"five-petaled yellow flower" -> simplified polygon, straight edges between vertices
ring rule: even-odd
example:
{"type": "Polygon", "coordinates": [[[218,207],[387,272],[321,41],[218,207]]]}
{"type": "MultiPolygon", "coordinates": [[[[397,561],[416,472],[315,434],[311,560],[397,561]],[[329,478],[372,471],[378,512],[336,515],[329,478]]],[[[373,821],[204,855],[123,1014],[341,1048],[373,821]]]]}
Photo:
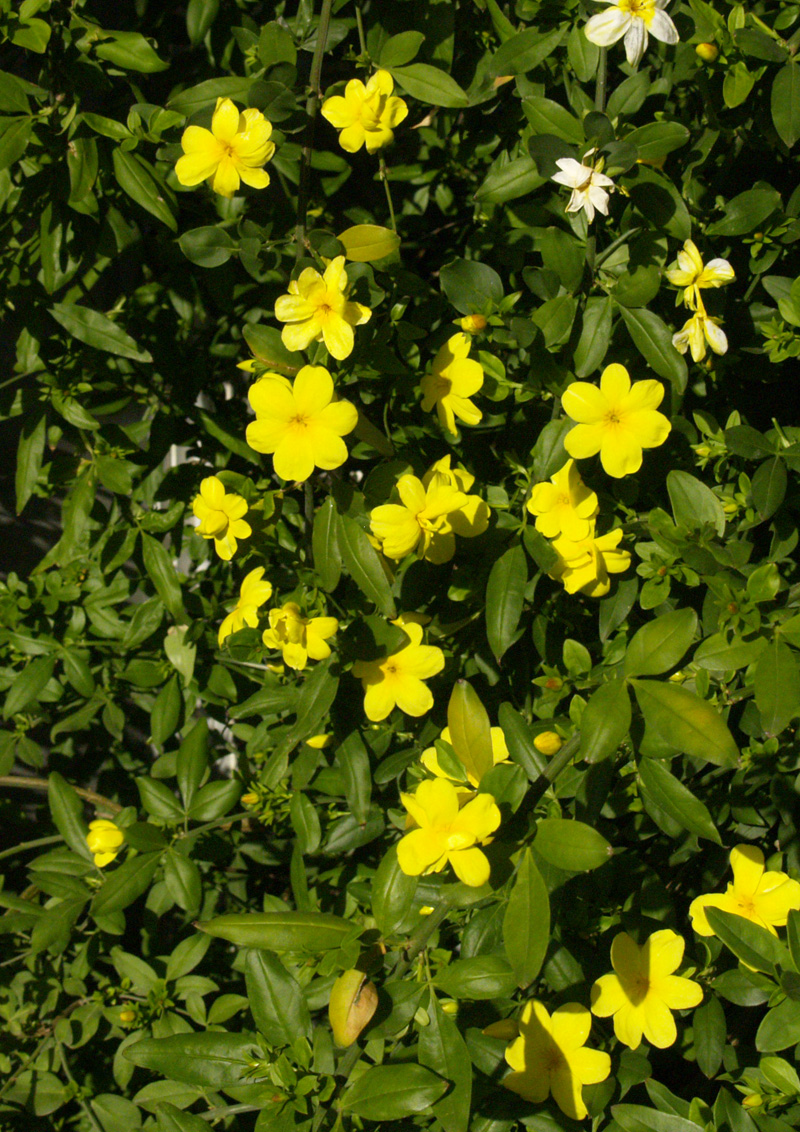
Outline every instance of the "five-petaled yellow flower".
{"type": "Polygon", "coordinates": [[[275,473],[285,480],[301,482],[309,478],[316,467],[326,470],[337,468],[347,460],[348,452],[342,437],[355,428],[359,416],[355,406],[347,400],[334,400],[334,388],[331,376],[324,367],[305,366],[298,373],[293,384],[279,374],[268,374],[251,387],[247,395],[257,418],[246,427],[246,442],[257,452],[272,454],[275,473]]]}
{"type": "Polygon", "coordinates": [[[313,268],[306,267],[296,280],[290,281],[287,293],[276,300],[274,311],[276,319],[286,324],[281,331],[282,342],[290,351],[304,351],[314,341],[323,341],[329,353],[339,361],[351,355],[354,345],[354,327],[368,322],[372,313],[370,307],[348,300],[349,283],[345,268],[345,256],[337,256],[328,264],[323,275],[313,268]]]}
{"type": "MultiPolygon", "coordinates": [[[[509,761],[510,757],[504,734],[501,727],[490,727],[493,766],[509,761]]],[[[420,760],[427,769],[437,777],[455,781],[440,765],[436,747],[429,747],[424,750],[420,760]]],[[[471,787],[477,788],[480,784],[477,775],[464,765],[464,777],[471,787]]],[[[452,745],[451,733],[449,727],[445,727],[441,733],[440,740],[452,745]]],[[[456,758],[461,762],[456,751],[456,758]]]]}
{"type": "Polygon", "coordinates": [[[571,383],[562,397],[562,406],[569,417],[577,423],[563,441],[568,454],[577,459],[586,458],[599,453],[604,471],[618,479],[639,470],[642,464],[642,449],[660,446],[671,432],[670,422],[664,415],[656,411],[664,396],[664,387],[660,382],[650,379],[632,383],[624,366],[615,363],[606,367],[601,376],[600,387],[581,381],[571,383]]]}
{"type": "Polygon", "coordinates": [[[270,178],[262,166],[274,156],[275,144],[269,140],[272,132],[271,123],[257,109],[246,109],[242,114],[229,98],[218,98],[210,130],[194,125],[187,126],[180,141],[185,154],[177,162],[175,170],[178,181],[186,187],[194,186],[205,180],[211,180],[213,191],[229,199],[238,189],[241,181],[253,188],[260,189],[269,186],[270,178]]]}
{"type": "Polygon", "coordinates": [[[592,520],[597,516],[599,508],[597,495],[583,483],[574,461],[570,459],[550,480],[536,484],[527,503],[528,512],[536,516],[535,528],[548,538],[555,538],[561,534],[574,543],[590,537],[593,525],[592,520]]]}
{"type": "Polygon", "coordinates": [[[513,1071],[500,1082],[507,1088],[533,1103],[541,1104],[551,1095],[561,1110],[572,1119],[584,1119],[588,1114],[582,1095],[582,1086],[601,1082],[609,1076],[612,1061],[607,1053],[585,1047],[591,1028],[591,1012],[582,1005],[571,1001],[559,1007],[550,1016],[541,1002],[534,1000],[524,1004],[518,1025],[519,1035],[506,1050],[505,1059],[513,1071]]]}
{"type": "Polygon", "coordinates": [[[231,635],[246,625],[253,628],[257,626],[259,618],[258,611],[272,596],[273,588],[269,581],[263,579],[265,567],[258,567],[248,573],[242,582],[236,607],[224,618],[219,628],[218,639],[220,646],[231,635]]]}
{"type": "Polygon", "coordinates": [[[460,809],[458,792],[451,782],[442,778],[421,782],[414,794],[401,793],[401,801],[418,827],[406,834],[397,845],[397,857],[401,870],[408,875],[415,876],[441,871],[449,861],[460,881],[470,886],[479,887],[488,881],[490,874],[489,860],[477,845],[484,844],[501,822],[500,811],[490,794],[477,794],[460,809]]]}
{"type": "Polygon", "coordinates": [[[478,362],[468,357],[471,346],[470,337],[464,333],[454,335],[439,349],[432,363],[431,372],[423,377],[419,387],[423,395],[422,408],[427,412],[436,407],[438,419],[443,429],[455,436],[457,432],[455,418],[469,425],[478,424],[482,418],[482,413],[469,398],[481,389],[484,381],[484,370],[478,362]]]}
{"type": "Polygon", "coordinates": [[[776,927],[786,926],[789,910],[800,910],[800,884],[780,871],[765,871],[763,854],[756,846],[740,845],[731,850],[730,861],[733,872],[733,882],[728,884],[725,893],[714,893],[698,896],[691,904],[689,912],[695,931],[704,936],[712,936],[714,932],[706,917],[705,910],[710,907],[738,915],[766,929],[777,936],[776,927]]]}
{"type": "Polygon", "coordinates": [[[685,323],[681,329],[672,336],[672,345],[682,354],[690,350],[693,361],[700,362],[706,355],[706,344],[718,355],[726,354],[728,347],[727,337],[719,325],[719,319],[710,317],[701,306],[685,323]]]}
{"type": "Polygon", "coordinates": [[[672,285],[683,289],[683,303],[692,310],[703,310],[701,290],[707,288],[719,288],[734,280],[736,274],[727,260],[719,258],[712,259],[705,265],[698,249],[692,240],[688,238],[677,255],[677,267],[666,271],[665,276],[672,285]]]}
{"type": "Polygon", "coordinates": [[[674,974],[682,961],[684,950],[684,938],[669,929],[654,932],[640,948],[627,933],[620,933],[614,938],[611,948],[611,961],[615,973],[605,975],[596,981],[592,989],[592,1012],[599,1017],[613,1016],[615,1034],[622,1043],[634,1050],[639,1046],[643,1035],[650,1044],[662,1049],[672,1045],[677,1039],[677,1029],[671,1010],[692,1008],[700,1004],[703,996],[702,988],[694,981],[674,974]]]}
{"type": "Polygon", "coordinates": [[[233,557],[238,547],[238,539],[248,538],[252,533],[251,526],[243,519],[249,508],[244,498],[234,493],[227,493],[221,480],[215,476],[205,477],[201,483],[199,495],[192,502],[193,513],[200,521],[196,531],[205,539],[213,539],[216,551],[220,558],[227,561],[233,557]]]}
{"type": "Polygon", "coordinates": [[[569,540],[563,535],[552,542],[553,547],[559,555],[559,560],[550,572],[550,576],[561,581],[568,593],[582,592],[592,597],[601,597],[608,593],[610,586],[609,574],[622,572],[630,566],[630,552],[618,549],[622,536],[621,529],[613,530],[599,537],[595,537],[593,522],[589,537],[576,542],[569,540]]]}
{"type": "Polygon", "coordinates": [[[438,647],[422,645],[423,631],[422,625],[400,618],[394,624],[401,624],[410,644],[383,659],[368,661],[357,660],[353,667],[353,674],[361,680],[365,693],[364,706],[367,717],[374,722],[385,719],[396,706],[409,715],[417,717],[426,713],[433,705],[433,696],[423,681],[439,673],[444,668],[444,654],[438,647]]]}
{"type": "Polygon", "coordinates": [[[102,868],[115,859],[124,844],[125,840],[123,831],[111,821],[103,819],[98,819],[89,823],[89,831],[86,837],[87,846],[93,855],[95,865],[102,868]]]}
{"type": "Polygon", "coordinates": [[[326,641],[338,631],[338,620],[328,616],[308,618],[303,616],[298,605],[289,601],[282,608],[269,610],[270,628],[264,631],[262,638],[265,645],[269,648],[282,650],[284,664],[302,671],[306,666],[308,659],[319,660],[329,657],[332,651],[326,641]]]}
{"type": "Polygon", "coordinates": [[[392,95],[393,79],[389,71],[379,70],[365,84],[356,78],[346,84],[344,96],[332,96],[324,101],[320,112],[332,126],[341,131],[339,135],[339,143],[346,152],[355,153],[365,144],[368,152],[373,153],[394,141],[393,129],[407,117],[408,108],[404,100],[392,95]]]}

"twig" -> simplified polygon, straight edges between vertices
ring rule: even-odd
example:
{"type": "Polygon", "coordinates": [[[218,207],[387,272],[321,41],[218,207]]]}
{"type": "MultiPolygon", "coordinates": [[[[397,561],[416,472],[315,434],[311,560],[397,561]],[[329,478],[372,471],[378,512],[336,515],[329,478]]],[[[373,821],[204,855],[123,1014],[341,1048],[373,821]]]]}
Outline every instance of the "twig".
{"type": "MultiPolygon", "coordinates": [[[[48,780],[34,777],[12,776],[0,776],[0,787],[5,786],[16,788],[47,792],[49,788],[48,780]]],[[[124,807],[97,793],[77,787],[73,787],[76,793],[86,801],[90,802],[99,807],[103,807],[114,813],[120,813],[124,807]]]]}
{"type": "Polygon", "coordinates": [[[306,104],[307,123],[306,134],[302,150],[298,194],[297,219],[295,235],[297,261],[301,258],[307,246],[306,224],[309,192],[310,167],[314,144],[315,124],[321,98],[320,82],[321,78],[322,59],[326,45],[330,21],[332,0],[322,0],[322,4],[317,31],[317,40],[312,60],[310,76],[310,86],[311,92],[306,104]]]}

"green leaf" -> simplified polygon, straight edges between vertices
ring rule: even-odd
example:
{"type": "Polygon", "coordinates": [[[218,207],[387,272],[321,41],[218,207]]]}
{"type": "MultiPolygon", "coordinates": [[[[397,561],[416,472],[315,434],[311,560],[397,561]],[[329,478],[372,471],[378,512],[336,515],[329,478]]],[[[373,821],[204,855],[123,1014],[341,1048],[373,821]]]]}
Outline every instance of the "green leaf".
{"type": "Polygon", "coordinates": [[[170,1080],[211,1089],[230,1088],[242,1082],[247,1076],[257,1043],[253,1034],[210,1031],[197,1033],[182,1033],[160,1038],[146,1038],[124,1049],[123,1056],[135,1065],[155,1071],[170,1080]]]}
{"type": "Polygon", "coordinates": [[[726,203],[724,218],[710,225],[707,229],[707,236],[733,236],[744,235],[760,227],[774,211],[782,206],[779,192],[770,186],[748,189],[726,203]]]}
{"type": "Polygon", "coordinates": [[[533,323],[541,329],[545,345],[548,351],[565,345],[569,338],[577,310],[577,299],[571,295],[560,295],[546,301],[537,308],[532,316],[533,323]]]}
{"type": "Polygon", "coordinates": [[[800,1042],[800,1003],[788,998],[770,1010],[762,1020],[757,1031],[755,1041],[756,1049],[762,1052],[774,1052],[789,1048],[800,1042]]]}
{"type": "Polygon", "coordinates": [[[36,699],[44,689],[53,674],[56,656],[39,656],[26,665],[18,674],[11,685],[6,696],[3,711],[3,718],[8,719],[20,712],[36,699]]]}
{"type": "Polygon", "coordinates": [[[207,80],[174,95],[167,101],[167,107],[176,112],[190,116],[207,107],[214,107],[218,98],[227,98],[246,103],[249,90],[253,83],[252,78],[232,76],[207,80]]]}
{"type": "Polygon", "coordinates": [[[338,514],[338,542],[344,567],[347,572],[367,598],[374,603],[385,617],[393,619],[397,616],[396,609],[390,586],[378,553],[371,544],[366,533],[354,519],[344,514],[338,514]]]}
{"type": "Polygon", "coordinates": [[[447,716],[451,743],[456,756],[468,773],[480,784],[483,777],[493,767],[493,757],[489,717],[476,692],[466,680],[458,680],[453,689],[448,706],[447,716]]]}
{"type": "Polygon", "coordinates": [[[84,343],[107,353],[145,363],[153,362],[152,355],[147,351],[140,350],[135,340],[131,337],[114,322],[99,312],[73,303],[58,303],[50,308],[50,313],[70,335],[84,343]]]}
{"type": "Polygon", "coordinates": [[[625,654],[624,671],[626,676],[658,675],[675,667],[692,644],[697,630],[698,620],[695,610],[684,608],[661,615],[638,630],[629,644],[625,654]]]}
{"type": "Polygon", "coordinates": [[[365,263],[382,259],[395,253],[400,248],[400,239],[396,232],[381,226],[370,224],[360,224],[350,227],[339,234],[337,238],[344,248],[346,257],[351,262],[365,263]]]}
{"type": "Polygon", "coordinates": [[[197,45],[204,39],[206,34],[213,24],[219,12],[220,0],[189,0],[186,13],[187,32],[192,45],[197,45]]]}
{"type": "Polygon", "coordinates": [[[794,1067],[782,1058],[764,1057],[760,1061],[758,1066],[760,1073],[764,1075],[768,1081],[783,1093],[789,1095],[800,1094],[800,1077],[794,1067]]]}
{"type": "Polygon", "coordinates": [[[709,925],[717,936],[746,966],[752,969],[774,975],[776,968],[787,966],[788,952],[784,945],[766,929],[738,915],[709,906],[704,909],[709,925]]]}
{"type": "Polygon", "coordinates": [[[598,868],[610,861],[613,851],[611,845],[596,829],[582,822],[557,818],[548,818],[537,822],[534,845],[536,850],[548,863],[567,871],[581,872],[598,868]]]}
{"type": "Polygon", "coordinates": [[[800,711],[800,673],[793,651],[776,636],[773,641],[763,650],[756,664],[754,679],[756,704],[761,715],[762,727],[767,735],[779,735],[800,711]]]}
{"type": "Polygon", "coordinates": [[[95,919],[126,908],[147,890],[156,872],[161,856],[161,851],[139,855],[129,858],[105,879],[95,896],[90,911],[95,919]]]}
{"type": "Polygon", "coordinates": [[[565,24],[552,32],[541,32],[534,28],[529,28],[514,35],[501,45],[490,61],[489,72],[492,77],[525,74],[533,70],[555,51],[563,39],[567,29],[565,24]]]}
{"type": "Polygon", "coordinates": [[[703,668],[713,672],[735,671],[745,667],[756,661],[768,644],[763,636],[750,641],[735,639],[729,643],[724,633],[717,633],[705,639],[695,652],[691,661],[703,668]]]}
{"type": "Polygon", "coordinates": [[[540,174],[534,161],[530,156],[524,155],[512,160],[494,164],[475,193],[475,199],[491,204],[499,204],[528,195],[545,183],[548,178],[540,174]]]}
{"type": "Polygon", "coordinates": [[[721,766],[734,766],[738,761],[739,753],[732,736],[717,709],[685,688],[666,681],[636,679],[631,681],[647,725],[668,745],[691,756],[709,761],[721,766]]]}
{"type": "Polygon", "coordinates": [[[755,73],[751,72],[743,61],[741,59],[726,69],[723,84],[723,100],[727,108],[731,109],[737,107],[745,102],[751,93],[757,77],[755,73]]]}
{"type": "Polygon", "coordinates": [[[649,1106],[619,1104],[611,1107],[611,1113],[617,1125],[625,1132],[701,1132],[701,1126],[686,1118],[676,1114],[659,1111],[649,1106]]]}
{"type": "Polygon", "coordinates": [[[312,547],[314,566],[322,588],[329,593],[336,589],[340,579],[342,562],[338,541],[338,522],[334,498],[329,496],[315,512],[312,531],[312,547]]]}
{"type": "Polygon", "coordinates": [[[176,757],[176,773],[178,785],[185,805],[189,806],[196,791],[200,786],[208,769],[209,731],[206,719],[201,717],[183,738],[176,757]]]}
{"type": "Polygon", "coordinates": [[[437,67],[422,63],[413,63],[407,66],[387,68],[400,87],[409,95],[426,104],[444,107],[466,107],[469,102],[468,95],[447,72],[437,67]]]}
{"type": "Polygon", "coordinates": [[[737,46],[744,54],[757,59],[770,62],[785,62],[787,58],[787,48],[776,41],[776,40],[757,28],[743,28],[734,31],[734,38],[737,46]]]}
{"type": "Polygon", "coordinates": [[[550,907],[547,889],[529,849],[525,849],[520,860],[514,883],[503,920],[503,938],[505,953],[512,967],[519,987],[524,990],[536,977],[541,969],[550,939],[550,907]]]}
{"type": "Polygon", "coordinates": [[[722,841],[707,807],[678,779],[672,775],[663,762],[645,758],[639,763],[638,772],[641,789],[650,798],[657,808],[663,811],[682,828],[698,836],[721,846],[722,841]]]}
{"type": "Polygon", "coordinates": [[[488,265],[476,261],[461,259],[456,259],[440,268],[440,285],[447,298],[459,313],[465,315],[473,313],[489,313],[503,300],[503,285],[500,276],[488,265]]]}
{"type": "Polygon", "coordinates": [[[298,698],[296,708],[297,720],[284,737],[277,745],[272,755],[276,759],[290,752],[307,737],[318,732],[320,724],[327,714],[336,697],[340,679],[331,670],[334,661],[332,657],[324,661],[316,664],[311,674],[305,682],[298,698]]]}
{"type": "Polygon", "coordinates": [[[486,630],[489,644],[496,659],[500,660],[516,638],[517,629],[524,605],[524,592],[528,581],[525,551],[517,541],[493,564],[486,587],[486,630]]]}
{"type": "Polygon", "coordinates": [[[407,876],[400,868],[395,846],[391,846],[384,856],[374,876],[370,890],[372,914],[380,931],[384,937],[389,936],[400,927],[410,914],[418,882],[418,877],[407,876]]]}
{"type": "Polygon", "coordinates": [[[422,1066],[413,1063],[394,1065],[380,1065],[372,1066],[347,1088],[341,1099],[341,1111],[366,1120],[379,1121],[399,1120],[412,1115],[425,1112],[438,1101],[447,1088],[447,1082],[422,1066]]]}
{"type": "Polygon", "coordinates": [[[7,121],[5,128],[0,135],[0,172],[16,162],[25,152],[32,133],[32,120],[28,117],[7,121]]]}
{"type": "Polygon", "coordinates": [[[17,516],[21,513],[32,494],[42,467],[46,435],[47,419],[46,411],[42,409],[27,416],[23,421],[18,442],[15,483],[17,516]]]}
{"type": "Polygon", "coordinates": [[[759,514],[760,519],[764,521],[772,517],[784,501],[787,488],[787,472],[784,460],[777,457],[760,464],[751,482],[751,490],[753,502],[759,514]]]}
{"type": "Polygon", "coordinates": [[[771,90],[771,114],[776,131],[786,146],[791,149],[800,138],[800,72],[794,59],[775,74],[771,90]]]}
{"type": "Polygon", "coordinates": [[[199,1117],[187,1112],[183,1111],[169,1102],[162,1102],[156,1105],[155,1111],[160,1132],[208,1132],[208,1122],[204,1121],[199,1117]]]}
{"type": "Polygon", "coordinates": [[[653,312],[646,309],[629,308],[616,304],[635,346],[653,370],[660,376],[672,382],[679,393],[686,388],[688,377],[688,369],[685,361],[672,344],[672,333],[663,321],[653,312]]]}
{"type": "Polygon", "coordinates": [[[667,477],[667,487],[676,524],[688,531],[701,529],[707,525],[718,535],[723,536],[725,529],[725,515],[721,501],[705,484],[687,472],[672,470],[667,477]]]}
{"type": "Polygon", "coordinates": [[[523,768],[530,781],[534,782],[539,779],[547,764],[547,759],[533,744],[534,733],[524,717],[508,702],[501,704],[499,711],[499,723],[504,734],[511,758],[515,762],[523,768]]]}
{"type": "Polygon", "coordinates": [[[573,361],[575,375],[580,379],[586,378],[601,366],[609,349],[611,338],[613,302],[610,296],[603,297],[590,297],[587,301],[582,315],[581,332],[574,354],[573,361]]]}
{"type": "Polygon", "coordinates": [[[445,1132],[467,1132],[470,1122],[472,1087],[472,1070],[469,1050],[455,1022],[443,1010],[435,994],[431,992],[428,1009],[429,1024],[420,1030],[419,1053],[419,1063],[452,1083],[454,1087],[432,1106],[433,1114],[445,1132]]]}
{"type": "Polygon", "coordinates": [[[683,241],[691,237],[692,221],[687,207],[680,193],[670,179],[645,165],[637,164],[627,174],[625,178],[626,185],[634,205],[656,231],[662,231],[677,240],[683,241]]]}
{"type": "Polygon", "coordinates": [[[57,772],[51,772],[48,778],[48,803],[53,822],[69,847],[83,858],[92,858],[86,840],[88,829],[83,817],[83,805],[79,796],[69,783],[57,772]]]}
{"type": "Polygon", "coordinates": [[[169,847],[164,858],[164,881],[167,891],[174,901],[185,911],[195,915],[199,909],[202,897],[202,882],[198,867],[191,859],[169,847]]]}
{"type": "Polygon", "coordinates": [[[126,31],[113,31],[112,39],[93,44],[98,57],[125,69],[145,73],[154,73],[168,69],[169,63],[161,59],[145,37],[136,32],[126,31]]]}
{"type": "Polygon", "coordinates": [[[598,763],[615,754],[628,734],[632,716],[630,699],[625,680],[613,679],[599,687],[589,698],[581,718],[580,731],[580,757],[591,764],[598,763]]]}
{"type": "Polygon", "coordinates": [[[694,1047],[697,1064],[707,1078],[715,1077],[721,1066],[727,1033],[725,1013],[718,999],[712,995],[694,1011],[692,1022],[694,1047]]]}
{"type": "Polygon", "coordinates": [[[288,912],[242,913],[219,916],[196,925],[197,929],[213,936],[224,939],[239,947],[257,948],[279,952],[305,952],[313,954],[339,947],[347,936],[353,931],[353,923],[330,913],[288,912]]]}
{"type": "Polygon", "coordinates": [[[411,30],[392,36],[386,40],[380,50],[379,63],[380,67],[388,69],[406,64],[415,58],[426,37],[422,32],[411,30]]]}
{"type": "Polygon", "coordinates": [[[270,369],[276,370],[286,375],[295,375],[306,362],[302,354],[287,350],[282,341],[280,332],[277,328],[254,324],[247,324],[243,329],[243,335],[248,346],[256,358],[270,369]]]}
{"type": "Polygon", "coordinates": [[[580,24],[575,24],[568,35],[567,48],[569,62],[577,78],[582,82],[588,82],[596,76],[600,54],[600,50],[598,46],[587,39],[580,24]]]}
{"type": "Polygon", "coordinates": [[[513,994],[516,984],[516,977],[507,960],[497,955],[487,955],[454,960],[437,972],[434,982],[450,996],[458,999],[483,1000],[507,997],[513,994]]]}
{"type": "Polygon", "coordinates": [[[522,99],[522,109],[535,134],[550,134],[561,138],[571,144],[579,146],[584,143],[584,132],[580,121],[562,105],[550,99],[539,96],[530,96],[522,99]]]}
{"type": "Polygon", "coordinates": [[[189,619],[182,602],[181,590],[176,571],[171,559],[163,545],[149,534],[141,533],[143,564],[161,600],[178,623],[187,622],[189,619]]]}
{"type": "Polygon", "coordinates": [[[137,154],[118,147],[114,149],[112,156],[115,176],[119,185],[130,198],[173,231],[177,231],[177,222],[167,198],[165,189],[157,179],[151,166],[137,154]]]}
{"type": "Polygon", "coordinates": [[[223,228],[215,226],[204,226],[187,231],[180,236],[178,241],[182,251],[191,262],[203,268],[214,268],[227,262],[237,251],[237,246],[231,237],[223,228]]]}
{"type": "Polygon", "coordinates": [[[341,772],[344,783],[345,795],[351,813],[358,823],[365,824],[370,814],[371,787],[372,783],[369,756],[360,732],[356,729],[349,734],[337,749],[336,760],[341,772]]]}
{"type": "Polygon", "coordinates": [[[299,984],[287,970],[276,954],[268,950],[249,950],[246,957],[245,968],[247,995],[256,1026],[271,1046],[289,1046],[300,1037],[311,1039],[311,1022],[308,1007],[299,984]]]}
{"type": "Polygon", "coordinates": [[[637,147],[639,161],[657,162],[673,151],[686,145],[690,138],[690,131],[679,122],[669,121],[653,122],[637,128],[626,135],[625,140],[637,147]]]}

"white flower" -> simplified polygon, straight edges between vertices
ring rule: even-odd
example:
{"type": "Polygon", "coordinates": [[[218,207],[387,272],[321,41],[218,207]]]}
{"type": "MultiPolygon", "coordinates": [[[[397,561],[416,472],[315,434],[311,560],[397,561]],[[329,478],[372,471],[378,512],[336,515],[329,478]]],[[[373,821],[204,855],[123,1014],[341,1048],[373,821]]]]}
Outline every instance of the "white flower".
{"type": "Polygon", "coordinates": [[[599,46],[610,46],[623,37],[628,64],[637,67],[646,49],[649,33],[665,44],[676,44],[679,39],[677,30],[671,19],[663,10],[669,0],[598,0],[613,6],[607,10],[590,18],[584,30],[588,40],[599,46]]]}
{"type": "Polygon", "coordinates": [[[672,341],[673,345],[680,353],[685,354],[690,349],[693,360],[699,363],[706,355],[706,342],[716,354],[722,355],[727,352],[728,346],[727,337],[718,324],[718,320],[709,317],[701,307],[686,323],[681,330],[673,335],[672,341]]]}
{"type": "MultiPolygon", "coordinates": [[[[607,216],[609,194],[605,189],[613,187],[613,181],[593,167],[582,164],[572,158],[563,158],[556,161],[560,171],[551,177],[554,182],[571,187],[572,193],[566,208],[566,212],[575,212],[585,209],[589,224],[593,221],[596,210],[607,216]]],[[[591,150],[583,157],[584,161],[595,151],[591,150]]]]}

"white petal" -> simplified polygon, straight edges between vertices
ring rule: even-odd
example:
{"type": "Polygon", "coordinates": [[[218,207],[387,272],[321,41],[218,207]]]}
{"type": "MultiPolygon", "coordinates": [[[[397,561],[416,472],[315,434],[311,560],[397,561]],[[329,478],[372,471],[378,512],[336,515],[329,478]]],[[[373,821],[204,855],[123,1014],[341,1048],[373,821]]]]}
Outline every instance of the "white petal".
{"type": "Polygon", "coordinates": [[[630,26],[625,35],[624,44],[628,63],[633,67],[637,67],[642,58],[647,45],[648,37],[646,25],[641,17],[632,18],[630,26]]]}
{"type": "Polygon", "coordinates": [[[584,30],[587,39],[599,46],[609,46],[615,43],[627,33],[632,23],[632,16],[616,7],[605,12],[592,16],[587,23],[584,30]]]}
{"type": "Polygon", "coordinates": [[[717,354],[721,355],[727,352],[728,346],[727,338],[722,329],[710,320],[704,320],[703,328],[707,342],[713,351],[717,354]]]}
{"type": "Polygon", "coordinates": [[[594,172],[592,176],[592,185],[604,188],[610,187],[614,185],[613,179],[601,173],[594,172]]]}
{"type": "Polygon", "coordinates": [[[679,36],[676,28],[671,18],[661,10],[655,12],[649,26],[649,33],[653,35],[657,40],[669,44],[676,44],[679,40],[679,36]]]}
{"type": "Polygon", "coordinates": [[[720,258],[711,259],[705,266],[704,273],[708,273],[708,281],[703,285],[717,287],[724,285],[735,278],[735,273],[731,265],[727,260],[720,258]],[[717,275],[713,280],[710,275],[717,275]]]}
{"type": "Polygon", "coordinates": [[[588,224],[592,224],[595,214],[595,208],[594,203],[589,192],[583,194],[582,206],[585,210],[588,224]]]}
{"type": "Polygon", "coordinates": [[[588,199],[595,209],[604,215],[608,215],[608,208],[609,194],[599,187],[592,184],[588,191],[588,199]]]}
{"type": "Polygon", "coordinates": [[[556,160],[556,164],[562,172],[553,175],[551,179],[556,182],[574,188],[582,184],[591,176],[592,170],[583,166],[573,158],[564,158],[556,160]]]}

